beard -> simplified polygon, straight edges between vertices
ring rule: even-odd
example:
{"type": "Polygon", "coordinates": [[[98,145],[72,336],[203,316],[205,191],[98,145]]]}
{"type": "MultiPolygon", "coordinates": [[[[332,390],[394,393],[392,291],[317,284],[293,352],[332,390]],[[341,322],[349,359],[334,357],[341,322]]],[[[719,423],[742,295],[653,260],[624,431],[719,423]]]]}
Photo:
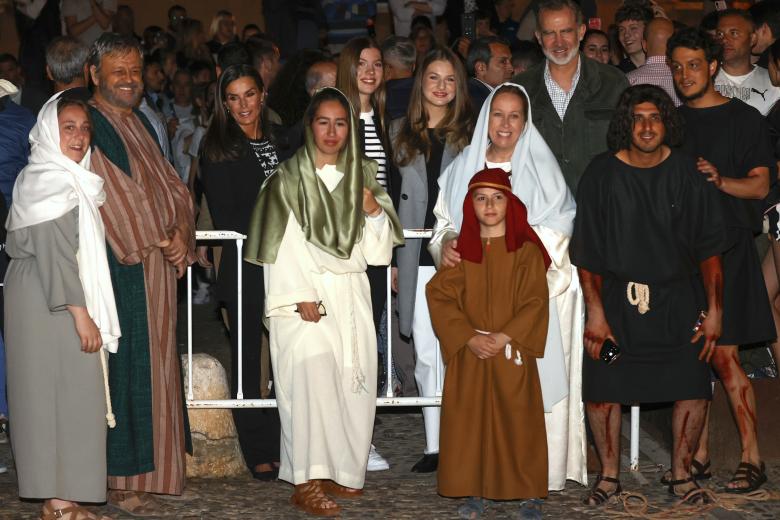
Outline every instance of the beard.
{"type": "Polygon", "coordinates": [[[545,56],[548,60],[555,64],[560,66],[565,65],[571,62],[579,53],[579,48],[580,47],[576,46],[569,50],[567,54],[562,57],[555,56],[552,51],[545,48],[542,49],[545,56]]]}
{"type": "Polygon", "coordinates": [[[707,92],[709,88],[712,83],[712,76],[709,81],[697,91],[690,93],[686,95],[679,89],[675,82],[675,90],[679,97],[681,101],[686,102],[692,101],[700,98],[707,92]]]}
{"type": "Polygon", "coordinates": [[[98,88],[104,99],[113,105],[122,108],[133,108],[137,106],[143,93],[141,84],[137,83],[118,83],[113,86],[109,86],[107,82],[101,77],[98,83],[98,88]],[[120,87],[129,87],[133,89],[133,98],[129,101],[118,93],[120,87]]]}

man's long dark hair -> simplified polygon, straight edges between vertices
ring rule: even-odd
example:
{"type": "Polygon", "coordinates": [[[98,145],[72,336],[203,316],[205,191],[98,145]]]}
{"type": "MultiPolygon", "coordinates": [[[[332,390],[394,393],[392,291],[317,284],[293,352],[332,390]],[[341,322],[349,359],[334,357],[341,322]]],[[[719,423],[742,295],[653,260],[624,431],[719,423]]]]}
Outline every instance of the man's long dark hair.
{"type": "Polygon", "coordinates": [[[621,97],[608,129],[607,136],[608,147],[611,152],[616,153],[621,150],[630,149],[632,142],[632,136],[634,125],[633,112],[636,105],[647,102],[654,104],[658,109],[665,127],[664,144],[671,147],[676,147],[682,144],[684,133],[683,121],[676,109],[674,103],[666,91],[656,85],[636,85],[625,90],[621,97]]]}
{"type": "MultiPolygon", "coordinates": [[[[229,113],[226,106],[226,90],[230,83],[243,77],[249,77],[254,80],[261,95],[264,91],[263,82],[257,70],[246,64],[230,65],[225,69],[219,79],[217,87],[214,114],[204,138],[203,147],[203,156],[207,162],[216,163],[238,160],[246,150],[246,136],[236,121],[229,113]]],[[[268,136],[263,131],[264,137],[268,136]]]]}

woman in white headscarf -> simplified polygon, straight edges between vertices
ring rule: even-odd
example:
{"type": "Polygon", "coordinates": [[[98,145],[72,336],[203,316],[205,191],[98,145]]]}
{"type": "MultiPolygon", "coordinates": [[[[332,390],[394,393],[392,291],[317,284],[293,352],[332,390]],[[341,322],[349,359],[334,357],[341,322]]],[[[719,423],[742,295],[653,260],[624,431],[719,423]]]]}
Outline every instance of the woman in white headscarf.
{"type": "Polygon", "coordinates": [[[439,178],[440,192],[434,212],[437,220],[429,249],[438,265],[453,265],[461,260],[455,248],[462,221],[463,201],[468,191],[468,182],[475,173],[486,168],[501,168],[510,173],[513,193],[528,207],[528,221],[542,241],[552,261],[547,276],[550,300],[548,332],[544,358],[539,360],[548,444],[549,475],[548,488],[553,491],[563,489],[567,478],[585,484],[587,480],[584,416],[581,394],[583,300],[576,271],[569,261],[568,250],[576,208],[573,198],[567,187],[556,159],[532,121],[528,96],[522,86],[505,82],[493,91],[482,107],[471,142],[439,178]]]}
{"type": "Polygon", "coordinates": [[[98,208],[104,201],[103,180],[90,171],[91,123],[84,102],[55,96],[44,105],[30,134],[31,154],[14,187],[12,204],[7,222],[7,251],[11,258],[5,281],[5,314],[10,415],[13,420],[13,446],[20,497],[45,499],[40,517],[45,520],[58,518],[87,520],[101,517],[79,506],[77,502],[106,502],[106,390],[98,352],[102,347],[115,353],[120,333],[106,253],[105,232],[98,208]]]}

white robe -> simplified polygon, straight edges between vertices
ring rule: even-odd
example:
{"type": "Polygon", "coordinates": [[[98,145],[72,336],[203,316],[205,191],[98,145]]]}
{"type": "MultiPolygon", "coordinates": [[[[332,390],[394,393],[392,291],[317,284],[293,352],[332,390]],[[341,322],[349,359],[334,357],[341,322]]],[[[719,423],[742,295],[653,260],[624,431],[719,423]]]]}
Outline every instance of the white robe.
{"type": "MultiPolygon", "coordinates": [[[[388,265],[391,259],[393,240],[390,224],[384,213],[374,218],[367,218],[361,239],[355,245],[349,259],[341,259],[329,254],[306,241],[303,231],[291,212],[275,263],[264,265],[267,315],[269,319],[270,347],[276,382],[276,396],[281,422],[281,464],[279,478],[296,485],[312,479],[329,479],[352,488],[363,488],[376,408],[377,348],[373,322],[369,283],[365,272],[367,265],[388,265]],[[317,323],[305,322],[296,311],[296,302],[321,302],[327,315],[317,323]]],[[[344,176],[334,168],[316,171],[331,192],[344,176]]]]}

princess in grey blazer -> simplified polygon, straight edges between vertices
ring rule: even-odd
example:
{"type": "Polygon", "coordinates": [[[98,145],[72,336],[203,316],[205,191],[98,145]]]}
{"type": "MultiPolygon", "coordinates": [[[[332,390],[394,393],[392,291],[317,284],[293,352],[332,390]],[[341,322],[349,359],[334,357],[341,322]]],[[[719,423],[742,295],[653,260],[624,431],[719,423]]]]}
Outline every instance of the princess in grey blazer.
{"type": "MultiPolygon", "coordinates": [[[[426,55],[415,76],[406,117],[395,120],[390,127],[394,164],[401,182],[397,198],[399,218],[404,229],[432,229],[436,221],[433,210],[439,191],[439,176],[470,141],[473,127],[471,107],[467,89],[465,72],[460,61],[450,50],[436,48],[426,55]]],[[[414,338],[416,355],[415,378],[421,396],[436,396],[437,380],[443,380],[443,364],[429,315],[425,294],[425,286],[435,273],[435,264],[427,248],[429,239],[407,239],[406,245],[396,250],[399,326],[401,335],[414,338]]],[[[423,458],[411,469],[417,472],[435,471],[438,463],[439,407],[424,407],[423,411],[426,435],[426,445],[423,458]]]]}

